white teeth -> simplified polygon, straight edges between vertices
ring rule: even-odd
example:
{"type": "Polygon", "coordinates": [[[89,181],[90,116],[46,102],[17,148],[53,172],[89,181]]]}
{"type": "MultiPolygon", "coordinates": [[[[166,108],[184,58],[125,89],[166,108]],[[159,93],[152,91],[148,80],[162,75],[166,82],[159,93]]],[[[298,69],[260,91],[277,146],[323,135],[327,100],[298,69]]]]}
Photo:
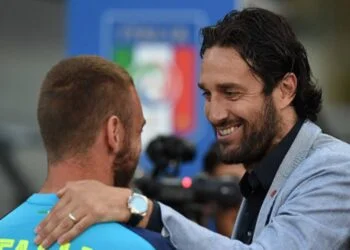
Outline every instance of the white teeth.
{"type": "Polygon", "coordinates": [[[238,127],[239,129],[239,126],[234,126],[229,128],[223,129],[218,129],[219,134],[222,136],[226,136],[230,134],[235,131],[238,127]]]}

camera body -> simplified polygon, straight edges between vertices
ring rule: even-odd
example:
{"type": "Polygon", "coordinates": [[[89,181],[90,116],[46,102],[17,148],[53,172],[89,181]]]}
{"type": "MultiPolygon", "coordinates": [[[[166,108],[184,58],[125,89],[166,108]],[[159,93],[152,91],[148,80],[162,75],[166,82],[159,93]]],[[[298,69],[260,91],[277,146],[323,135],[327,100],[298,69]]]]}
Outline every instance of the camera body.
{"type": "Polygon", "coordinates": [[[205,175],[201,175],[193,178],[187,177],[182,178],[168,177],[161,178],[158,180],[154,180],[149,177],[140,178],[135,180],[135,184],[144,194],[150,198],[155,199],[171,206],[178,207],[185,205],[189,205],[193,203],[202,204],[213,202],[217,203],[220,207],[230,207],[238,205],[241,201],[241,197],[238,184],[238,177],[220,177],[215,178],[205,175]]]}
{"type": "Polygon", "coordinates": [[[189,142],[183,139],[173,136],[159,136],[151,141],[147,147],[146,152],[151,160],[154,164],[154,168],[151,175],[135,179],[134,184],[140,191],[151,199],[155,199],[174,208],[186,216],[192,218],[200,214],[204,204],[215,203],[222,207],[228,207],[237,206],[241,200],[238,183],[239,181],[237,177],[211,177],[204,174],[191,178],[189,177],[179,178],[178,175],[180,163],[188,162],[193,160],[196,154],[195,147],[189,142]]]}
{"type": "Polygon", "coordinates": [[[152,140],[146,148],[146,152],[151,161],[154,163],[154,167],[152,175],[153,178],[163,175],[174,176],[172,177],[178,176],[179,166],[180,163],[188,162],[193,160],[196,154],[194,145],[185,140],[182,139],[175,136],[159,136],[152,140]],[[170,170],[170,166],[172,166],[172,173],[170,170]]]}

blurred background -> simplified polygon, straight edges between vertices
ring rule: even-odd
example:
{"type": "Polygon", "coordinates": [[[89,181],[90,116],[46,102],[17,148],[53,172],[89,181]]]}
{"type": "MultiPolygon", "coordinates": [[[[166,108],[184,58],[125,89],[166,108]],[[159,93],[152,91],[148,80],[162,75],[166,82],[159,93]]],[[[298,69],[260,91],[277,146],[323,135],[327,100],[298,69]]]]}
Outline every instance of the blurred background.
{"type": "MultiPolygon", "coordinates": [[[[159,135],[175,135],[191,143],[194,153],[187,161],[179,160],[175,173],[183,187],[191,187],[193,178],[203,171],[207,152],[210,151],[214,138],[210,127],[204,117],[202,107],[203,102],[196,85],[200,60],[198,55],[200,42],[199,28],[214,23],[231,9],[255,6],[263,7],[279,13],[287,17],[302,42],[306,46],[314,76],[324,92],[324,102],[319,124],[325,131],[345,141],[350,142],[350,48],[350,18],[347,12],[350,7],[350,1],[346,0],[327,1],[317,0],[220,0],[220,6],[213,1],[187,1],[181,0],[169,2],[156,0],[143,1],[109,0],[0,0],[0,218],[29,195],[39,189],[46,175],[46,160],[40,137],[36,120],[36,107],[40,85],[46,73],[56,62],[69,55],[86,54],[97,54],[124,65],[133,76],[140,95],[147,122],[143,135],[143,145],[144,149],[159,135]]],[[[138,176],[152,171],[155,162],[144,152],[141,158],[138,176]]],[[[209,171],[211,175],[217,175],[215,171],[209,171]]]]}

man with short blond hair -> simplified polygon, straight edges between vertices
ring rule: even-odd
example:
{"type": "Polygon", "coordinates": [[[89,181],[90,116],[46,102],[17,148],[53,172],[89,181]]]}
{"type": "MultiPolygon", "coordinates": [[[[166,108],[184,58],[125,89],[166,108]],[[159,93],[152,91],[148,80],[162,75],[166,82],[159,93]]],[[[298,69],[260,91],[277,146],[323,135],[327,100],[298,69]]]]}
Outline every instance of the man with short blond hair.
{"type": "MultiPolygon", "coordinates": [[[[137,165],[141,147],[141,132],[145,123],[140,102],[132,80],[128,73],[121,67],[100,57],[94,56],[79,56],[62,60],[51,69],[46,76],[41,88],[37,112],[40,129],[47,155],[48,167],[48,175],[39,193],[33,194],[29,199],[6,216],[0,222],[0,249],[37,249],[34,240],[36,226],[48,215],[59,199],[56,194],[61,189],[70,182],[75,181],[94,180],[110,187],[128,187],[137,165]]],[[[170,242],[154,232],[117,223],[111,222],[89,227],[82,235],[66,245],[59,247],[57,243],[53,249],[80,249],[84,250],[127,249],[172,249],[170,242]]],[[[82,223],[90,219],[80,213],[81,207],[77,206],[63,212],[68,220],[61,220],[63,228],[68,228],[74,225],[78,228],[82,228],[82,223]]],[[[147,208],[139,205],[139,200],[147,201],[145,197],[134,193],[129,202],[129,206],[134,212],[137,220],[147,208]]]]}

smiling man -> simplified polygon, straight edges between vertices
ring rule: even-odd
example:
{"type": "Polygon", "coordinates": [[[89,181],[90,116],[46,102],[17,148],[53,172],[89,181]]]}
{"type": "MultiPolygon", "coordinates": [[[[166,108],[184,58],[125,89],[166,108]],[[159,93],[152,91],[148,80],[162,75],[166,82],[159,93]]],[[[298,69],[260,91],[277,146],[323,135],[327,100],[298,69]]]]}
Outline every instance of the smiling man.
{"type": "MultiPolygon", "coordinates": [[[[247,171],[239,184],[244,197],[231,239],[216,234],[193,223],[163,204],[155,202],[138,225],[160,232],[169,237],[175,247],[182,250],[225,249],[259,250],[302,249],[350,249],[350,145],[323,133],[319,127],[314,123],[321,108],[321,92],[312,81],[310,68],[305,48],[297,39],[290,26],[284,18],[266,10],[253,8],[230,12],[216,24],[202,29],[203,41],[201,50],[202,62],[199,86],[202,90],[205,98],[205,112],[215,131],[220,148],[220,154],[223,161],[228,164],[243,163],[247,171]]],[[[61,243],[73,238],[89,225],[104,220],[128,221],[131,214],[126,205],[131,190],[119,188],[110,189],[99,183],[78,183],[64,188],[63,197],[71,197],[70,201],[65,203],[68,208],[78,206],[82,207],[79,216],[89,216],[90,220],[80,223],[80,227],[63,228],[59,220],[68,220],[67,216],[59,206],[53,209],[52,213],[38,228],[38,243],[48,239],[48,245],[58,238],[61,243]],[[104,208],[104,214],[95,212],[99,206],[104,208]],[[109,199],[104,198],[107,193],[109,199]]]]}
{"type": "MultiPolygon", "coordinates": [[[[220,146],[221,160],[229,164],[236,163],[244,163],[247,168],[251,163],[258,162],[272,146],[277,144],[291,128],[296,121],[297,116],[290,105],[285,113],[292,122],[288,126],[282,127],[283,131],[279,131],[279,122],[277,115],[277,111],[271,95],[264,95],[263,90],[263,81],[257,76],[255,76],[251,69],[241,57],[237,51],[229,47],[224,47],[214,46],[207,49],[203,55],[202,67],[199,86],[202,90],[206,100],[205,105],[206,116],[213,125],[220,146]],[[278,130],[280,135],[276,136],[278,130]]],[[[285,106],[289,106],[295,93],[296,83],[295,75],[286,76],[285,84],[289,84],[290,89],[284,89],[286,97],[285,106]]]]}

